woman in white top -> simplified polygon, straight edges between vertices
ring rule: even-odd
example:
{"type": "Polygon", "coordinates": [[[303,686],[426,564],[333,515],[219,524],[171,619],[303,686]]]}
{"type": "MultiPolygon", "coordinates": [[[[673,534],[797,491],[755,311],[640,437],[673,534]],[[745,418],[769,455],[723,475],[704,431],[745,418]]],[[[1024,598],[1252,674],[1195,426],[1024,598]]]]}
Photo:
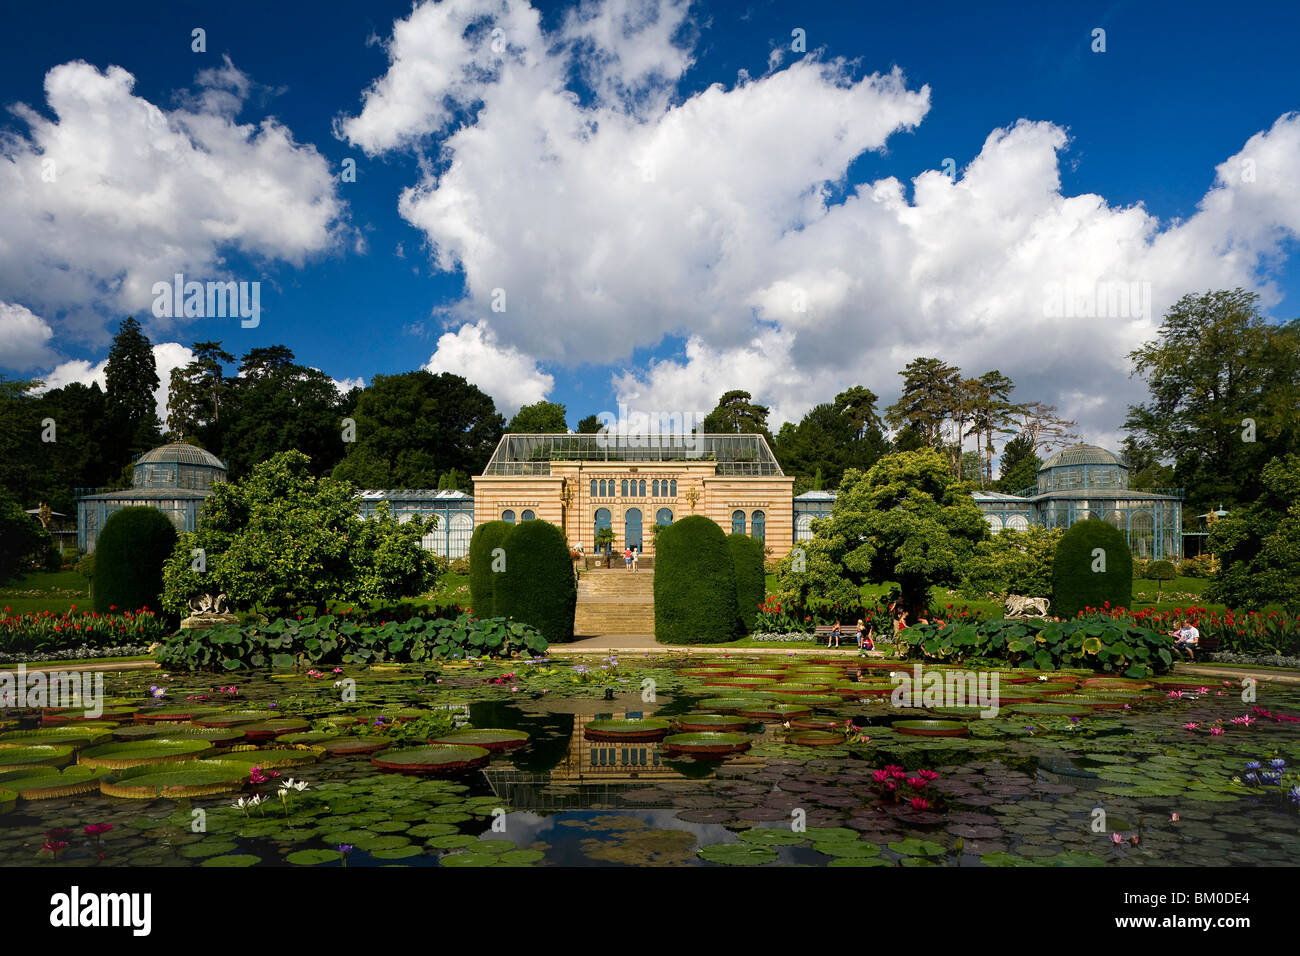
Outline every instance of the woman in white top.
{"type": "Polygon", "coordinates": [[[634,572],[638,570],[639,546],[633,546],[631,550],[631,567],[634,572]]]}

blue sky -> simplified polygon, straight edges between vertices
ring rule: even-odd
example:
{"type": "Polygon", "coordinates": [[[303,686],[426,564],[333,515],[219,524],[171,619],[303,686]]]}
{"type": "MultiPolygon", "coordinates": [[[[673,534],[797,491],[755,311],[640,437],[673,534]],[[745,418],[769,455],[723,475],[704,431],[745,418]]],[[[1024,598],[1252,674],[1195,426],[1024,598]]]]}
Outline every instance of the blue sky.
{"type": "Polygon", "coordinates": [[[1054,401],[1099,442],[1115,441],[1125,404],[1142,396],[1122,354],[1151,335],[1160,313],[1184,292],[1234,283],[1258,288],[1272,317],[1300,316],[1300,134],[1296,4],[1121,3],[872,5],[849,3],[470,3],[182,3],[66,4],[53,31],[48,11],[28,4],[7,10],[0,83],[7,112],[0,120],[0,198],[9,213],[0,241],[0,372],[61,383],[95,377],[118,319],[134,312],[159,348],[160,365],[185,361],[188,343],[220,338],[233,353],[278,342],[341,382],[424,367],[466,373],[506,410],[542,397],[567,404],[570,418],[616,408],[707,411],[721,390],[742,386],[773,406],[778,423],[856,383],[892,400],[903,363],[933,353],[975,374],[997,366],[1021,383],[1018,398],[1054,401]],[[149,285],[179,270],[195,280],[260,280],[262,316],[255,330],[228,318],[154,319],[149,285]],[[1041,304],[1046,286],[1149,285],[1153,313],[1052,319],[1041,304]],[[949,160],[954,175],[918,188],[913,180],[949,160]],[[37,165],[55,156],[61,177],[42,183],[37,165]],[[206,52],[191,51],[193,27],[206,30],[206,52]],[[355,183],[338,179],[347,158],[358,164],[355,183]],[[1093,29],[1105,29],[1105,52],[1093,52],[1093,29]],[[807,52],[792,50],[793,30],[804,30],[807,52]],[[493,312],[494,289],[507,294],[506,312],[493,312]]]}

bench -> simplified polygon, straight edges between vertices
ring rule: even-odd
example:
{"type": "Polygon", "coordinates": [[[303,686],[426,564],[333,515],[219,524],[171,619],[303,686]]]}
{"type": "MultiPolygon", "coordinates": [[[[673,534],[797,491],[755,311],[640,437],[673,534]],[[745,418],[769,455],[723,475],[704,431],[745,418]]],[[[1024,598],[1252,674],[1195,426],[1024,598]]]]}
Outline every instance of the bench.
{"type": "MultiPolygon", "coordinates": [[[[1219,638],[1215,637],[1200,636],[1195,646],[1190,649],[1194,652],[1187,658],[1193,661],[1202,659],[1207,655],[1218,650],[1221,642],[1219,638]]],[[[1180,656],[1186,656],[1186,652],[1176,645],[1174,652],[1180,656]]]]}
{"type": "MultiPolygon", "coordinates": [[[[856,624],[849,626],[841,625],[840,647],[858,647],[856,624]]],[[[834,629],[834,625],[820,625],[814,628],[814,643],[829,645],[830,637],[834,629]]]]}

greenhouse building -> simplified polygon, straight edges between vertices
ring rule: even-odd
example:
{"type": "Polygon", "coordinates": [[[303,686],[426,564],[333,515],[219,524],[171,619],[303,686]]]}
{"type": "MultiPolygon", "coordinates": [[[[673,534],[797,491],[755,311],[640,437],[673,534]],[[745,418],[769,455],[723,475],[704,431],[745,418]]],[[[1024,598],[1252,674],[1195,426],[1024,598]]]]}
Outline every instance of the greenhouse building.
{"type": "Polygon", "coordinates": [[[1068,528],[1078,521],[1096,519],[1107,521],[1125,533],[1134,558],[1176,560],[1182,557],[1182,490],[1140,491],[1129,489],[1129,467],[1119,456],[1095,445],[1079,444],[1067,448],[1048,458],[1038,470],[1036,485],[1011,495],[979,490],[973,496],[993,531],[1008,528],[1022,530],[1034,525],[1051,528],[1068,528]]]}
{"type": "Polygon", "coordinates": [[[172,521],[179,533],[196,530],[201,503],[211,495],[213,484],[226,480],[227,466],[213,454],[191,444],[176,442],[155,448],[139,456],[134,463],[132,489],[96,493],[79,489],[77,505],[78,548],[85,553],[93,552],[100,532],[109,516],[125,506],[149,506],[161,511],[172,521]]]}

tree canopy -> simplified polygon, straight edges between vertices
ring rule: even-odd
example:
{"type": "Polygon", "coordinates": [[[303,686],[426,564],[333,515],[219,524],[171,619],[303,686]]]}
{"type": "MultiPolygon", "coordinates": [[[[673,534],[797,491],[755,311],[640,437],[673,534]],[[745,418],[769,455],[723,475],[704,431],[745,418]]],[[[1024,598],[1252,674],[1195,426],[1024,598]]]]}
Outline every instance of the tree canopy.
{"type": "Polygon", "coordinates": [[[309,606],[323,613],[331,600],[357,602],[394,599],[419,594],[433,584],[434,557],[421,547],[421,537],[431,524],[415,518],[400,524],[384,505],[372,519],[360,520],[360,503],[350,482],[314,476],[310,461],[300,452],[289,450],[256,465],[244,479],[216,485],[212,496],[204,503],[197,531],[182,535],[164,570],[164,608],[183,615],[190,598],[206,593],[225,593],[236,607],[262,610],[273,616],[287,614],[309,606]],[[202,550],[203,570],[195,570],[196,549],[202,550]]]}

